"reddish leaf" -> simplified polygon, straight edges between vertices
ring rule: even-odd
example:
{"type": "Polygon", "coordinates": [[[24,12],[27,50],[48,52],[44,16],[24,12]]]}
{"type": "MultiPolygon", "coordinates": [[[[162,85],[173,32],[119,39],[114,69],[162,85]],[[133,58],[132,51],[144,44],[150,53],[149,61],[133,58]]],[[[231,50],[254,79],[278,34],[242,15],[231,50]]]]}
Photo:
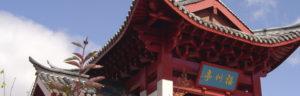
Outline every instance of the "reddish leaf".
{"type": "Polygon", "coordinates": [[[72,61],[67,61],[66,63],[79,67],[80,67],[80,64],[78,62],[72,61]]]}
{"type": "Polygon", "coordinates": [[[78,56],[73,56],[73,59],[76,60],[80,61],[80,58],[76,57],[78,56]]]}
{"type": "Polygon", "coordinates": [[[87,86],[96,88],[100,90],[105,86],[103,85],[102,84],[90,81],[89,81],[87,82],[86,83],[87,86]]]}
{"type": "Polygon", "coordinates": [[[73,57],[70,57],[64,60],[65,61],[69,61],[73,60],[73,57]]]}
{"type": "Polygon", "coordinates": [[[73,54],[78,57],[82,60],[83,60],[83,56],[79,53],[75,52],[73,54]]]}
{"type": "Polygon", "coordinates": [[[88,80],[89,81],[93,82],[97,82],[105,79],[105,77],[103,76],[96,76],[98,77],[94,77],[88,80]]]}
{"type": "Polygon", "coordinates": [[[96,69],[103,68],[103,66],[94,64],[90,64],[86,65],[83,69],[84,70],[92,68],[90,69],[96,69]]]}
{"type": "Polygon", "coordinates": [[[105,67],[101,65],[94,65],[96,66],[92,67],[92,69],[99,69],[105,67]]]}
{"type": "Polygon", "coordinates": [[[88,44],[88,38],[85,38],[87,39],[82,42],[86,45],[88,44]]]}
{"type": "Polygon", "coordinates": [[[72,42],[72,44],[78,47],[83,48],[82,45],[76,42],[72,42]]]}
{"type": "Polygon", "coordinates": [[[92,51],[94,52],[91,52],[85,57],[83,62],[87,61],[87,60],[96,55],[97,51],[92,51]]]}
{"type": "Polygon", "coordinates": [[[73,57],[68,58],[63,61],[66,61],[76,60],[80,61],[80,60],[77,56],[73,56],[73,57]]]}

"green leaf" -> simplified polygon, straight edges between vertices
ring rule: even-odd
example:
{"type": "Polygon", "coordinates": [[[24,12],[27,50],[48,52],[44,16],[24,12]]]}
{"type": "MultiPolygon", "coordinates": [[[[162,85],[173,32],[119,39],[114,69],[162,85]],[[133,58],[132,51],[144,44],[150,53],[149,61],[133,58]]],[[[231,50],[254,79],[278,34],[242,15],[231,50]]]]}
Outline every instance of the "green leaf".
{"type": "Polygon", "coordinates": [[[4,88],[6,85],[4,81],[1,85],[1,88],[4,88]]]}
{"type": "Polygon", "coordinates": [[[80,64],[78,62],[72,61],[66,61],[66,63],[79,67],[80,67],[80,64]]]}
{"type": "Polygon", "coordinates": [[[76,42],[72,42],[72,44],[78,47],[82,48],[84,47],[80,44],[76,42]]]}
{"type": "Polygon", "coordinates": [[[63,86],[62,88],[63,90],[68,96],[71,95],[71,87],[69,86],[63,86]]]}

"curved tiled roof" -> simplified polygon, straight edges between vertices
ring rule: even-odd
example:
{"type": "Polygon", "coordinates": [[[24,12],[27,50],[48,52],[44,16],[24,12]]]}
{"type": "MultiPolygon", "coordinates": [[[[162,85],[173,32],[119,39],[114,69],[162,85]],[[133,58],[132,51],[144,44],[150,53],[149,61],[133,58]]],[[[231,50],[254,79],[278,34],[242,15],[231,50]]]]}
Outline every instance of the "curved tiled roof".
{"type": "MultiPolygon", "coordinates": [[[[65,75],[70,77],[77,78],[78,76],[78,72],[75,71],[75,72],[72,70],[69,71],[69,70],[62,69],[58,68],[60,69],[54,68],[49,68],[45,66],[43,66],[43,65],[39,63],[31,57],[29,57],[29,60],[33,65],[37,72],[37,73],[42,72],[51,73],[61,75],[65,75]]],[[[83,73],[82,77],[85,78],[89,78],[89,77],[88,75],[84,75],[83,73]]]]}
{"type": "MultiPolygon", "coordinates": [[[[49,68],[45,66],[44,66],[33,59],[34,58],[29,57],[29,60],[33,65],[37,72],[36,73],[37,78],[42,82],[41,84],[46,87],[48,91],[53,92],[57,94],[65,94],[62,96],[66,96],[66,94],[55,89],[51,89],[49,85],[47,85],[47,83],[52,82],[58,83],[62,85],[70,85],[74,86],[77,83],[78,79],[78,72],[70,71],[62,69],[53,68],[49,68]]],[[[81,91],[86,94],[93,95],[96,93],[96,89],[94,88],[86,88],[81,91]]],[[[87,75],[81,75],[81,83],[88,81],[89,76],[87,75]]]]}
{"type": "Polygon", "coordinates": [[[94,62],[96,58],[97,58],[102,54],[104,54],[106,50],[110,47],[113,47],[111,46],[115,44],[114,43],[120,39],[121,36],[122,38],[121,34],[122,36],[124,32],[122,31],[126,28],[125,27],[129,21],[129,19],[131,15],[135,4],[136,4],[136,0],[132,0],[132,2],[130,6],[130,8],[127,15],[126,14],[126,18],[125,20],[119,29],[112,38],[109,39],[107,43],[106,41],[106,43],[98,52],[96,56],[91,59],[90,59],[89,63],[91,64],[92,63],[96,64],[94,62]]]}
{"type": "MultiPolygon", "coordinates": [[[[173,6],[177,8],[175,10],[179,11],[184,14],[185,17],[187,17],[194,22],[197,22],[197,24],[205,26],[214,30],[218,31],[217,35],[218,34],[225,34],[227,37],[242,40],[248,41],[250,42],[245,42],[250,44],[255,43],[268,45],[272,45],[266,47],[273,47],[280,46],[282,45],[277,45],[275,46],[275,44],[293,40],[299,41],[300,39],[300,30],[291,30],[287,32],[284,34],[282,34],[274,36],[262,35],[248,34],[239,30],[234,29],[226,26],[220,25],[214,23],[203,19],[193,13],[188,11],[183,5],[178,3],[177,0],[166,0],[173,6]]],[[[130,9],[127,14],[126,19],[122,25],[116,33],[99,51],[97,55],[88,62],[91,63],[96,63],[97,60],[94,59],[99,58],[108,51],[107,49],[111,48],[115,43],[119,41],[123,34],[125,29],[126,29],[126,26],[128,26],[128,22],[129,22],[135,6],[137,1],[139,0],[133,0],[131,4],[130,9]]],[[[293,42],[288,42],[291,43],[293,42]]],[[[265,47],[267,46],[262,46],[265,47]]]]}
{"type": "Polygon", "coordinates": [[[282,42],[287,41],[298,38],[299,41],[300,34],[300,30],[294,30],[290,31],[285,34],[283,34],[275,36],[261,36],[250,34],[248,34],[244,32],[231,28],[226,26],[220,25],[214,23],[203,19],[197,16],[193,13],[188,11],[185,7],[181,5],[177,2],[174,0],[169,0],[173,5],[174,6],[178,8],[182,13],[186,15],[191,19],[192,19],[196,22],[201,25],[203,25],[212,29],[218,30],[220,32],[231,35],[237,37],[242,38],[242,39],[257,43],[268,44],[273,44],[282,42]]]}

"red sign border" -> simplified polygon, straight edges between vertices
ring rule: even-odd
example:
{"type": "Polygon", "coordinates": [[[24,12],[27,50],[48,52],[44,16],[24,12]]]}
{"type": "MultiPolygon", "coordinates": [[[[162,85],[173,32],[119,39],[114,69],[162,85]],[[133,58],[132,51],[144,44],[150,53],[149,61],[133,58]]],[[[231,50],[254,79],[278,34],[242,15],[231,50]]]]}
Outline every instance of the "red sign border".
{"type": "Polygon", "coordinates": [[[209,89],[213,89],[219,91],[230,92],[234,92],[237,88],[240,77],[241,71],[236,69],[226,67],[219,65],[214,64],[203,61],[200,63],[199,71],[198,69],[198,74],[196,80],[196,86],[201,87],[205,87],[209,89]],[[212,66],[218,68],[219,68],[231,71],[238,72],[238,75],[237,82],[233,91],[219,88],[209,86],[205,85],[199,84],[198,83],[200,79],[201,73],[203,66],[203,65],[207,65],[212,66]]]}

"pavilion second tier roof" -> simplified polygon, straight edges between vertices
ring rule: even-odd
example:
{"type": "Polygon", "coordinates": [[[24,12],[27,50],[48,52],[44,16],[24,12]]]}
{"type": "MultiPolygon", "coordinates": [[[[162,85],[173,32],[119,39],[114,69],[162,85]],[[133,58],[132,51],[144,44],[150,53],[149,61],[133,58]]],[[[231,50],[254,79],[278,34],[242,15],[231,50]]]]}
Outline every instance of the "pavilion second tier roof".
{"type": "MultiPolygon", "coordinates": [[[[278,47],[293,43],[297,43],[298,47],[299,46],[300,36],[300,31],[299,29],[291,30],[284,30],[280,31],[284,34],[281,34],[273,35],[249,34],[236,29],[221,25],[213,23],[213,22],[205,20],[186,9],[183,5],[182,2],[187,2],[188,5],[192,2],[189,1],[194,1],[191,3],[198,2],[203,0],[181,0],[179,3],[178,0],[164,0],[164,1],[168,6],[170,8],[179,15],[185,20],[196,26],[200,28],[209,30],[213,33],[216,34],[221,35],[227,38],[231,38],[251,45],[265,47],[278,47]]],[[[135,10],[137,10],[138,2],[144,0],[133,0],[127,15],[126,19],[119,29],[112,38],[110,38],[106,44],[98,51],[98,55],[93,58],[90,62],[91,63],[95,63],[100,59],[115,45],[116,45],[126,32],[129,26],[131,21],[134,14],[135,14],[135,10]]]]}

